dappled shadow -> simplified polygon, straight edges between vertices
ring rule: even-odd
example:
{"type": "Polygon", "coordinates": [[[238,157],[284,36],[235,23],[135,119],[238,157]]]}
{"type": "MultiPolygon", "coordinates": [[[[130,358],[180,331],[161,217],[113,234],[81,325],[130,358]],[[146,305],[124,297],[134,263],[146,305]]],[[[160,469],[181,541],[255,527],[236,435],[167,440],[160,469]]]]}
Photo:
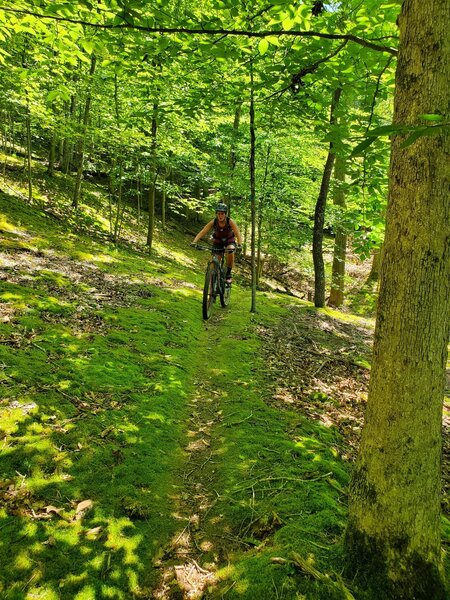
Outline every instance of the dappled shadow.
{"type": "Polygon", "coordinates": [[[2,441],[0,497],[0,594],[2,598],[27,598],[34,594],[47,594],[49,598],[129,598],[141,595],[149,598],[158,581],[159,569],[154,563],[177,528],[172,515],[177,488],[175,470],[183,459],[180,447],[189,369],[180,362],[179,354],[193,335],[188,321],[182,319],[186,306],[177,306],[174,294],[180,294],[185,302],[192,290],[180,290],[176,282],[167,290],[153,284],[144,274],[130,281],[127,277],[104,272],[91,261],[69,260],[54,253],[20,247],[3,252],[0,337],[1,427],[2,441]]]}
{"type": "Polygon", "coordinates": [[[369,381],[373,323],[332,311],[320,312],[310,307],[296,307],[290,309],[289,318],[281,319],[276,329],[260,329],[260,334],[264,340],[267,362],[274,384],[272,402],[281,408],[298,410],[328,427],[337,429],[342,435],[347,448],[345,459],[351,459],[358,443],[369,381]]]}

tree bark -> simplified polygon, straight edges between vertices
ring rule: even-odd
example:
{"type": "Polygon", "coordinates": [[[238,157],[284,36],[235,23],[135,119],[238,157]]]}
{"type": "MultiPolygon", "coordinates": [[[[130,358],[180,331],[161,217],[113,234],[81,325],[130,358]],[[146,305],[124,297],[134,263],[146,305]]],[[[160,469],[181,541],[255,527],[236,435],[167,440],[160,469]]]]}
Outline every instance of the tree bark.
{"type": "MultiPolygon", "coordinates": [[[[335,240],[332,269],[332,279],[330,295],[327,305],[338,307],[342,306],[344,299],[344,285],[346,256],[347,236],[346,229],[340,221],[336,226],[335,240]]],[[[337,183],[337,187],[334,194],[334,205],[340,207],[343,213],[346,207],[345,194],[342,186],[345,182],[345,174],[346,168],[345,159],[338,155],[335,160],[334,176],[337,183]]]]}
{"type": "MultiPolygon", "coordinates": [[[[446,598],[440,559],[440,473],[442,408],[450,313],[449,173],[446,161],[450,150],[449,134],[421,137],[408,147],[401,147],[406,137],[397,135],[392,143],[386,232],[380,278],[380,291],[366,420],[359,454],[352,478],[349,523],[346,535],[346,548],[352,572],[365,576],[369,588],[377,589],[378,597],[413,600],[446,598]]],[[[421,114],[441,114],[447,123],[450,116],[448,0],[405,0],[400,17],[400,44],[396,77],[394,124],[419,124],[421,114]]]]}
{"type": "MultiPolygon", "coordinates": [[[[314,303],[316,307],[324,307],[325,303],[325,271],[323,257],[323,231],[325,219],[325,212],[331,176],[335,157],[333,149],[333,141],[329,145],[329,150],[323,173],[320,190],[315,209],[313,235],[313,249],[312,249],[315,279],[314,303]]],[[[334,92],[330,112],[330,126],[332,127],[335,122],[335,110],[339,101],[342,90],[338,87],[334,92]]]]}

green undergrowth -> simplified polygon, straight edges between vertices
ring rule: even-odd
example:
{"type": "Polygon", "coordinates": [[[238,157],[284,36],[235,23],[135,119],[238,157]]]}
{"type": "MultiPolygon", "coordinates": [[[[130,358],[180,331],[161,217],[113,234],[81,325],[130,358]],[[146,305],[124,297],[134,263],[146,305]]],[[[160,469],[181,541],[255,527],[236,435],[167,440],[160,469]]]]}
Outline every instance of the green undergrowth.
{"type": "MultiPolygon", "coordinates": [[[[195,281],[200,277],[188,266],[195,263],[157,247],[151,260],[142,252],[100,243],[61,227],[59,220],[15,197],[0,195],[2,264],[7,277],[0,288],[0,382],[0,419],[3,444],[0,465],[0,594],[2,598],[130,598],[156,586],[158,574],[150,565],[174,531],[175,472],[183,458],[181,450],[185,434],[186,398],[193,376],[193,341],[197,340],[203,330],[195,281]],[[186,288],[178,284],[187,277],[192,280],[186,288]]],[[[185,239],[172,240],[182,249],[185,239]]]]}

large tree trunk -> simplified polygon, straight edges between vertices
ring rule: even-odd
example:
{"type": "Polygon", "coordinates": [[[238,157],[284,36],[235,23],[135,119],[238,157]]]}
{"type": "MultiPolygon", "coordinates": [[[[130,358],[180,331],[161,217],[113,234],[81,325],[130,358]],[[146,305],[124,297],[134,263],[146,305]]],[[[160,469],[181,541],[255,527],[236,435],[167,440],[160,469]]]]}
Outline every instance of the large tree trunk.
{"type": "MultiPolygon", "coordinates": [[[[341,221],[337,224],[336,229],[334,249],[332,269],[332,279],[330,295],[328,302],[330,306],[340,307],[343,303],[344,299],[344,285],[346,256],[347,236],[346,230],[341,221]]],[[[335,160],[334,176],[337,183],[337,187],[334,194],[334,205],[340,207],[343,214],[346,205],[343,187],[345,180],[346,163],[344,158],[338,155],[335,160]]]]}
{"type": "MultiPolygon", "coordinates": [[[[373,361],[365,426],[363,430],[361,448],[352,479],[349,523],[346,536],[346,546],[353,572],[365,576],[381,598],[437,600],[446,598],[440,562],[440,485],[441,429],[444,376],[449,330],[450,291],[449,204],[449,173],[446,161],[450,150],[450,137],[441,135],[422,137],[407,147],[402,147],[404,136],[395,136],[392,147],[386,233],[382,264],[373,361]]],[[[398,124],[418,124],[421,114],[430,113],[440,114],[448,122],[450,115],[448,8],[448,0],[405,0],[400,18],[400,43],[396,79],[394,122],[398,124]]]]}
{"type": "MultiPolygon", "coordinates": [[[[313,235],[313,247],[312,251],[314,267],[315,283],[314,302],[316,307],[324,307],[325,303],[325,271],[323,257],[323,231],[325,220],[325,212],[331,176],[335,157],[332,142],[329,145],[329,150],[322,178],[320,190],[315,209],[313,235]]],[[[334,92],[330,112],[330,124],[332,127],[335,122],[335,112],[342,90],[338,87],[334,92]]]]}

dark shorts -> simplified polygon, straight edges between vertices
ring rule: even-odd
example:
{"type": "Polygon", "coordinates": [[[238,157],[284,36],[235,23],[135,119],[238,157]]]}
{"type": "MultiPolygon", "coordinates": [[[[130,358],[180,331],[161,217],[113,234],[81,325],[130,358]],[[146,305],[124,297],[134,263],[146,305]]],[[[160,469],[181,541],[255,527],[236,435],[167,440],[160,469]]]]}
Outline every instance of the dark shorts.
{"type": "Polygon", "coordinates": [[[224,249],[231,245],[233,245],[235,250],[236,246],[236,242],[234,236],[233,238],[229,238],[225,240],[219,240],[213,239],[213,247],[216,249],[224,249]]]}

